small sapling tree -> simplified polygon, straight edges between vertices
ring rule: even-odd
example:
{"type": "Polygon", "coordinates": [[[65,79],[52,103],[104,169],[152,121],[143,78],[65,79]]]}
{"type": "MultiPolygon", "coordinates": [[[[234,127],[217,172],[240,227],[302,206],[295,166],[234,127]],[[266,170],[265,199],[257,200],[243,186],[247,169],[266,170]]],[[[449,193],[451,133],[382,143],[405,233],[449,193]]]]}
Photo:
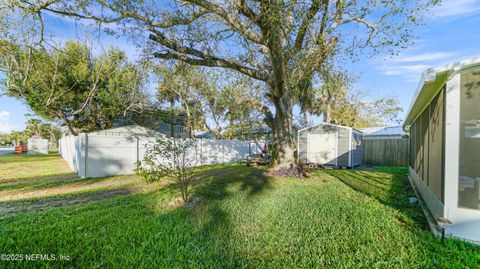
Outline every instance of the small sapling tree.
{"type": "Polygon", "coordinates": [[[189,198],[189,186],[193,179],[194,170],[197,160],[197,145],[195,139],[186,139],[173,138],[169,139],[159,139],[154,143],[147,144],[144,159],[138,162],[137,163],[136,173],[142,177],[146,182],[151,183],[170,179],[177,185],[181,193],[183,202],[187,203],[189,198]]]}

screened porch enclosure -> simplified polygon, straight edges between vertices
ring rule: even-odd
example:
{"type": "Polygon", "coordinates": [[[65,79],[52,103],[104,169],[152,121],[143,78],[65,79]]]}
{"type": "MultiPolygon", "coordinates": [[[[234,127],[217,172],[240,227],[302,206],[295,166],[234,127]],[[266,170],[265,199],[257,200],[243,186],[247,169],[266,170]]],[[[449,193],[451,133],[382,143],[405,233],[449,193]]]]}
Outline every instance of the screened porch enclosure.
{"type": "Polygon", "coordinates": [[[427,70],[423,74],[404,123],[404,128],[410,131],[410,149],[409,172],[411,183],[415,187],[428,208],[429,213],[438,221],[440,217],[447,219],[453,223],[447,227],[447,234],[474,241],[480,242],[480,58],[474,58],[460,62],[427,70]]]}
{"type": "Polygon", "coordinates": [[[480,72],[469,72],[461,75],[460,110],[459,168],[459,191],[458,195],[459,199],[458,203],[459,207],[480,210],[480,72]]]}
{"type": "Polygon", "coordinates": [[[425,184],[429,187],[439,200],[443,202],[444,183],[443,166],[443,160],[444,148],[443,144],[444,130],[444,112],[445,108],[444,95],[444,90],[441,90],[424,111],[412,125],[410,128],[411,136],[411,154],[410,165],[421,178],[425,184]]]}

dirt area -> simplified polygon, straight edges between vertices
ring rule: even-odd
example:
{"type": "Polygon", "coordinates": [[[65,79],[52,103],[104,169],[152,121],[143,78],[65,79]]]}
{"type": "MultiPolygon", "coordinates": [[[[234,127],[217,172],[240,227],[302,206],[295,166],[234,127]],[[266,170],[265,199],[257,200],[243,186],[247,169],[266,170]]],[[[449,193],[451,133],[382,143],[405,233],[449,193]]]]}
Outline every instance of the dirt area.
{"type": "MultiPolygon", "coordinates": [[[[107,199],[117,196],[131,194],[146,190],[150,190],[170,184],[172,182],[167,180],[154,184],[146,184],[141,179],[136,177],[128,178],[116,178],[112,178],[93,182],[88,180],[72,184],[52,187],[43,189],[31,190],[19,189],[4,191],[0,191],[0,215],[4,216],[23,211],[41,211],[53,207],[60,207],[107,199]],[[100,189],[92,193],[85,194],[77,193],[84,191],[93,190],[100,189]],[[54,196],[64,195],[59,197],[54,196]]],[[[205,179],[214,176],[223,174],[232,168],[210,171],[198,176],[193,177],[195,181],[205,179]]],[[[197,202],[194,197],[194,204],[197,202]]]]}
{"type": "Polygon", "coordinates": [[[45,210],[52,207],[60,207],[79,204],[92,201],[97,201],[106,199],[121,195],[126,195],[141,191],[146,187],[144,186],[136,186],[132,187],[112,190],[106,190],[84,195],[74,195],[55,198],[43,200],[38,200],[34,202],[19,202],[0,204],[0,215],[4,216],[9,214],[16,213],[22,211],[28,211],[33,210],[38,211],[45,210]]]}
{"type": "Polygon", "coordinates": [[[77,183],[37,190],[25,190],[19,189],[3,191],[0,191],[0,202],[14,201],[23,200],[45,198],[51,196],[61,195],[72,192],[77,192],[86,191],[91,189],[111,187],[126,185],[142,182],[139,178],[121,179],[115,178],[109,179],[95,182],[85,181],[87,182],[79,182],[77,183]]]}

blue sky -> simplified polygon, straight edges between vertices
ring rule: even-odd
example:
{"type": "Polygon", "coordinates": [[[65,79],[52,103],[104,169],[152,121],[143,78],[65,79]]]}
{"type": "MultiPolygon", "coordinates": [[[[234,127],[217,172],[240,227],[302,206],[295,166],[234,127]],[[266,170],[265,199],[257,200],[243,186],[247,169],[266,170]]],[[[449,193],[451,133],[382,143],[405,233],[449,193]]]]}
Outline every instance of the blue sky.
{"type": "MultiPolygon", "coordinates": [[[[421,73],[427,68],[459,61],[466,58],[480,56],[480,0],[445,0],[443,5],[429,12],[424,23],[416,29],[416,35],[415,44],[395,57],[380,55],[374,58],[362,57],[356,63],[346,63],[345,69],[352,71],[358,76],[359,80],[353,87],[374,97],[386,95],[396,96],[404,110],[402,119],[408,108],[419,81],[421,73]]],[[[0,132],[6,132],[23,129],[26,119],[25,114],[31,113],[25,105],[11,97],[0,96],[0,132]]],[[[70,21],[51,17],[47,19],[50,26],[49,31],[55,33],[55,40],[62,41],[74,38],[84,39],[84,34],[70,21]]],[[[140,52],[132,43],[125,39],[116,40],[111,38],[101,39],[103,46],[95,45],[95,49],[99,52],[113,44],[123,50],[133,59],[139,56],[140,52]]]]}

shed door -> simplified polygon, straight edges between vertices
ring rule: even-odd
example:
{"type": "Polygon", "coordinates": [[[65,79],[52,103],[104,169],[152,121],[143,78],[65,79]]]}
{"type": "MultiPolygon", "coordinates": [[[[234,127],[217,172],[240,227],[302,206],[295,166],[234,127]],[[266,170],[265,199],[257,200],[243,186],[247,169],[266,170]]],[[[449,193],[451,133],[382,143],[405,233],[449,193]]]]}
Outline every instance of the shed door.
{"type": "Polygon", "coordinates": [[[336,147],[337,133],[324,133],[322,134],[308,134],[308,159],[310,163],[336,165],[336,147]]]}

